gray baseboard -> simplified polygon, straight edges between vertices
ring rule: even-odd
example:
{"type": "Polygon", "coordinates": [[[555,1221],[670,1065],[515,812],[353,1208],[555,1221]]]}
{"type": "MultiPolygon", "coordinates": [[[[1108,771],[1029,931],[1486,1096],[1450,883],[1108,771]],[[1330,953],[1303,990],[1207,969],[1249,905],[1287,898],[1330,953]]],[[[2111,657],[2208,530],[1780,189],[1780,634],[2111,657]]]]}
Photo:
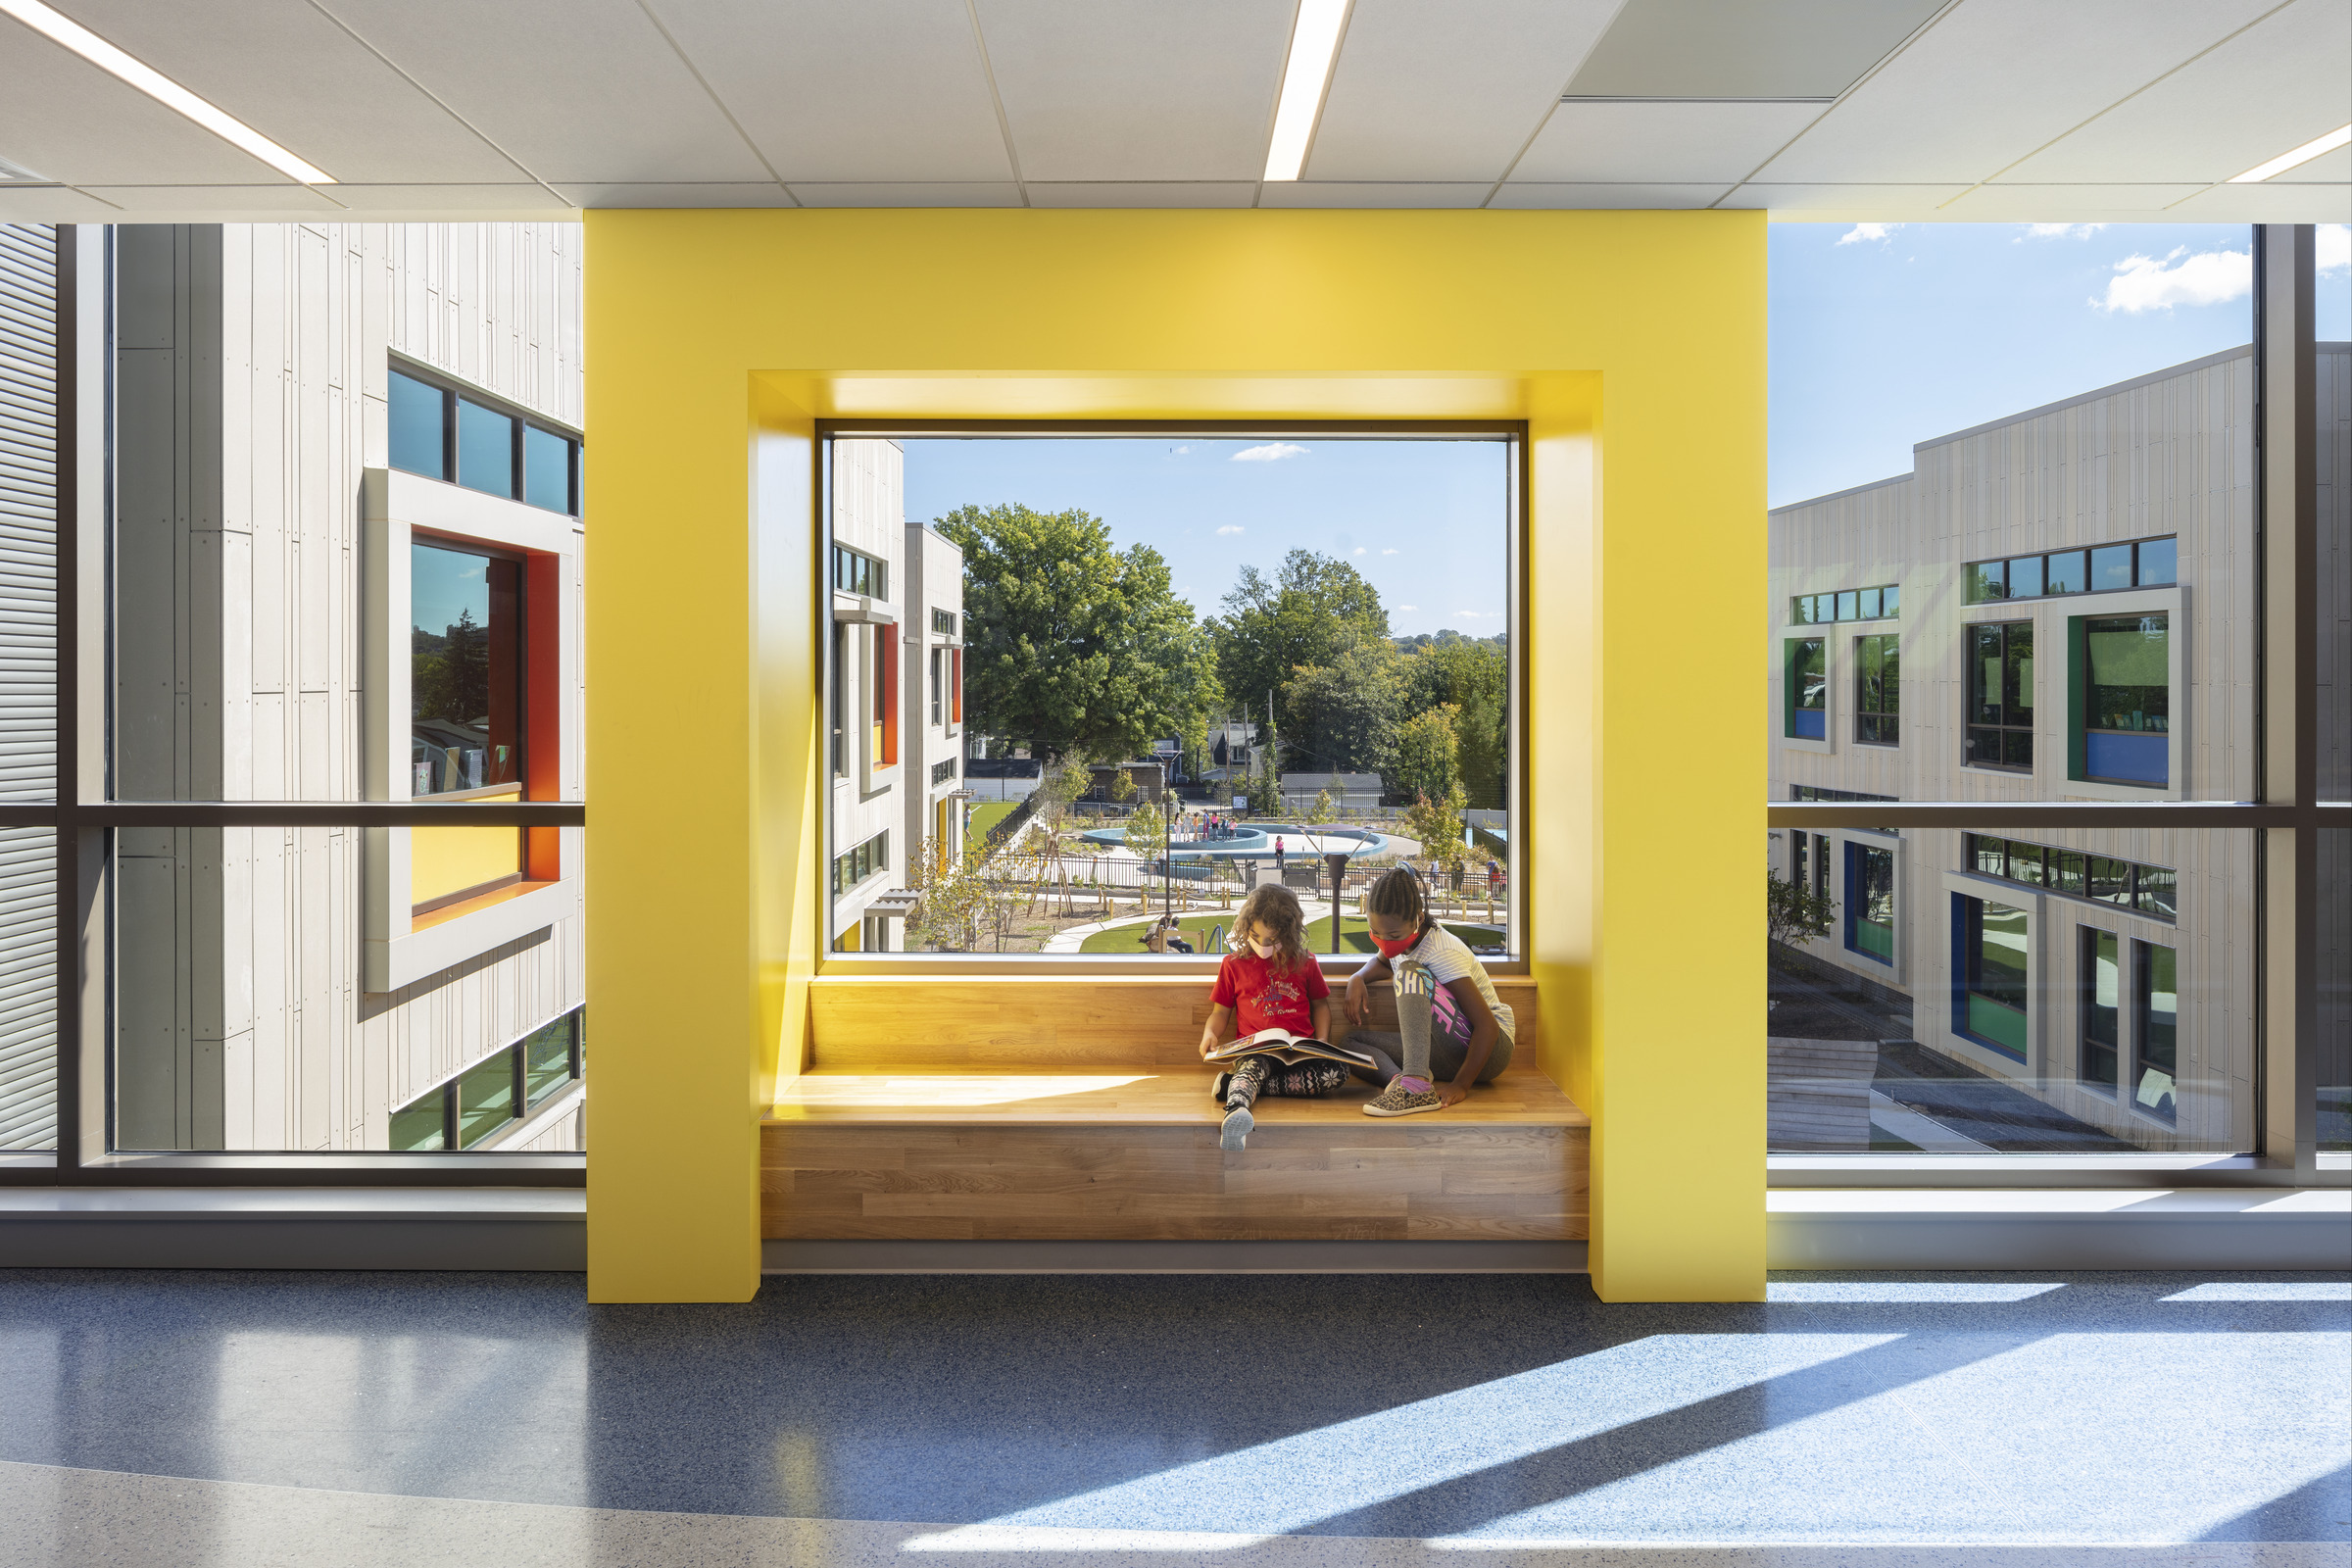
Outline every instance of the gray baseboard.
{"type": "Polygon", "coordinates": [[[1466,1273],[1489,1272],[1580,1273],[1587,1271],[1587,1246],[1581,1242],[1446,1241],[1405,1242],[1298,1241],[768,1241],[761,1243],[764,1273],[1466,1273]]]}
{"type": "Polygon", "coordinates": [[[1768,1196],[1767,1261],[1771,1269],[1946,1270],[2352,1270],[2352,1194],[2342,1190],[2175,1190],[2145,1193],[2090,1190],[1775,1190],[1768,1196]]]}
{"type": "Polygon", "coordinates": [[[585,1193],[576,1189],[462,1189],[434,1191],[368,1189],[0,1189],[0,1266],[74,1267],[585,1271],[585,1193]]]}

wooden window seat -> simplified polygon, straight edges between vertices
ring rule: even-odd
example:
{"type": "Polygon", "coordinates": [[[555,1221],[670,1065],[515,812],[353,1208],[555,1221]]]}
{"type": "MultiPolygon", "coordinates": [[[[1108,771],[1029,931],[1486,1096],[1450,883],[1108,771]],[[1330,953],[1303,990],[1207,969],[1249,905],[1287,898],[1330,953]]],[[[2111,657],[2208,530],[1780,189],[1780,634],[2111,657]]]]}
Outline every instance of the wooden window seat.
{"type": "MultiPolygon", "coordinates": [[[[1532,981],[1497,980],[1520,1024],[1513,1067],[1450,1110],[1387,1121],[1362,1115],[1368,1086],[1323,1100],[1260,1099],[1248,1149],[1228,1155],[1217,1145],[1221,1115],[1196,1046],[1208,1009],[1206,977],[954,978],[855,976],[810,982],[810,1065],[783,1085],[761,1130],[763,1236],[791,1240],[1584,1240],[1590,1119],[1534,1064],[1540,1025],[1532,981]]],[[[1393,1004],[1385,986],[1376,993],[1374,1027],[1393,1028],[1393,1004]]]]}

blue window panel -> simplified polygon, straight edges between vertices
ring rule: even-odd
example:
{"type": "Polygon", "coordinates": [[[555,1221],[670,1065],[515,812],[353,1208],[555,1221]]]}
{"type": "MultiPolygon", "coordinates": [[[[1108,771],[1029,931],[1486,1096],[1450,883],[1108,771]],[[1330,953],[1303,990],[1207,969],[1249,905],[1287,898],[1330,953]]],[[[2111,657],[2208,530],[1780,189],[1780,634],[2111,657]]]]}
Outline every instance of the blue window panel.
{"type": "Polygon", "coordinates": [[[2140,586],[2171,585],[2177,581],[2178,541],[2173,538],[2143,542],[2138,546],[2137,566],[2137,581],[2140,586]]]}
{"type": "Polygon", "coordinates": [[[572,513],[571,486],[571,444],[566,438],[527,425],[523,432],[524,456],[524,500],[531,505],[563,514],[572,513]]]}
{"type": "Polygon", "coordinates": [[[460,398],[458,405],[458,482],[466,487],[511,499],[514,496],[514,418],[460,398]]]}
{"type": "Polygon", "coordinates": [[[444,394],[439,387],[394,371],[388,373],[389,466],[395,468],[442,480],[448,478],[444,435],[444,394]]]}
{"type": "Polygon", "coordinates": [[[2093,779],[2111,779],[2159,787],[2169,784],[2168,738],[2163,734],[2135,734],[2094,731],[2085,733],[2085,772],[2093,779]]]}
{"type": "Polygon", "coordinates": [[[1813,740],[1826,740],[1826,712],[1818,710],[1793,710],[1788,716],[1788,732],[1791,737],[1813,740]]]}

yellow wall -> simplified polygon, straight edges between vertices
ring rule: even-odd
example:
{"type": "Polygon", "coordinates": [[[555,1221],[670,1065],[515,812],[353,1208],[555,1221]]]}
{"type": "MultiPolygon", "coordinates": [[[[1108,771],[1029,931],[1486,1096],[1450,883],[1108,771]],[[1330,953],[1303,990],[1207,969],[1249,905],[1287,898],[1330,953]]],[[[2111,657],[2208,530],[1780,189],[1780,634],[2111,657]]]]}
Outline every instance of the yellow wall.
{"type": "Polygon", "coordinates": [[[586,579],[590,733],[622,737],[651,713],[698,759],[692,808],[626,745],[589,748],[588,961],[601,1037],[589,1194],[590,1294],[597,1300],[740,1300],[758,1285],[756,1120],[779,1074],[798,1070],[806,1046],[806,983],[826,937],[817,906],[813,419],[828,416],[1225,418],[1510,418],[1530,421],[1527,786],[1532,956],[1544,998],[1549,1069],[1595,1114],[1592,1277],[1606,1299],[1750,1299],[1763,1286],[1763,972],[1752,867],[1765,786],[1763,727],[1709,716],[1737,686],[1764,601],[1764,218],[1752,213],[669,212],[588,214],[588,422],[595,453],[586,579]],[[665,627],[664,658],[643,658],[645,624],[665,627]]]}
{"type": "MultiPolygon", "coordinates": [[[[521,868],[521,832],[514,828],[425,827],[410,829],[411,903],[420,904],[516,874],[521,868]]],[[[469,797],[468,802],[509,802],[521,800],[520,787],[512,791],[469,797]]]]}

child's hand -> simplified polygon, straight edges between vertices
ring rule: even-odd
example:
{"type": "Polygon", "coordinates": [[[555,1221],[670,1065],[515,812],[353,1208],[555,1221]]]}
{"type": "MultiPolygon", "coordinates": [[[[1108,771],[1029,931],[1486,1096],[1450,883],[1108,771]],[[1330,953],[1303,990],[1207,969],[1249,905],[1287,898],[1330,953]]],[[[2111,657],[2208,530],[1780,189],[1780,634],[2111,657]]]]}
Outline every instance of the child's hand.
{"type": "Polygon", "coordinates": [[[1346,989],[1344,1004],[1348,1020],[1353,1025],[1361,1028],[1367,1022],[1368,1004],[1368,988],[1360,976],[1350,976],[1346,989]]]}
{"type": "Polygon", "coordinates": [[[1469,1091],[1466,1087],[1452,1082],[1445,1082],[1432,1085],[1444,1107],[1450,1107],[1467,1099],[1469,1091]]]}

